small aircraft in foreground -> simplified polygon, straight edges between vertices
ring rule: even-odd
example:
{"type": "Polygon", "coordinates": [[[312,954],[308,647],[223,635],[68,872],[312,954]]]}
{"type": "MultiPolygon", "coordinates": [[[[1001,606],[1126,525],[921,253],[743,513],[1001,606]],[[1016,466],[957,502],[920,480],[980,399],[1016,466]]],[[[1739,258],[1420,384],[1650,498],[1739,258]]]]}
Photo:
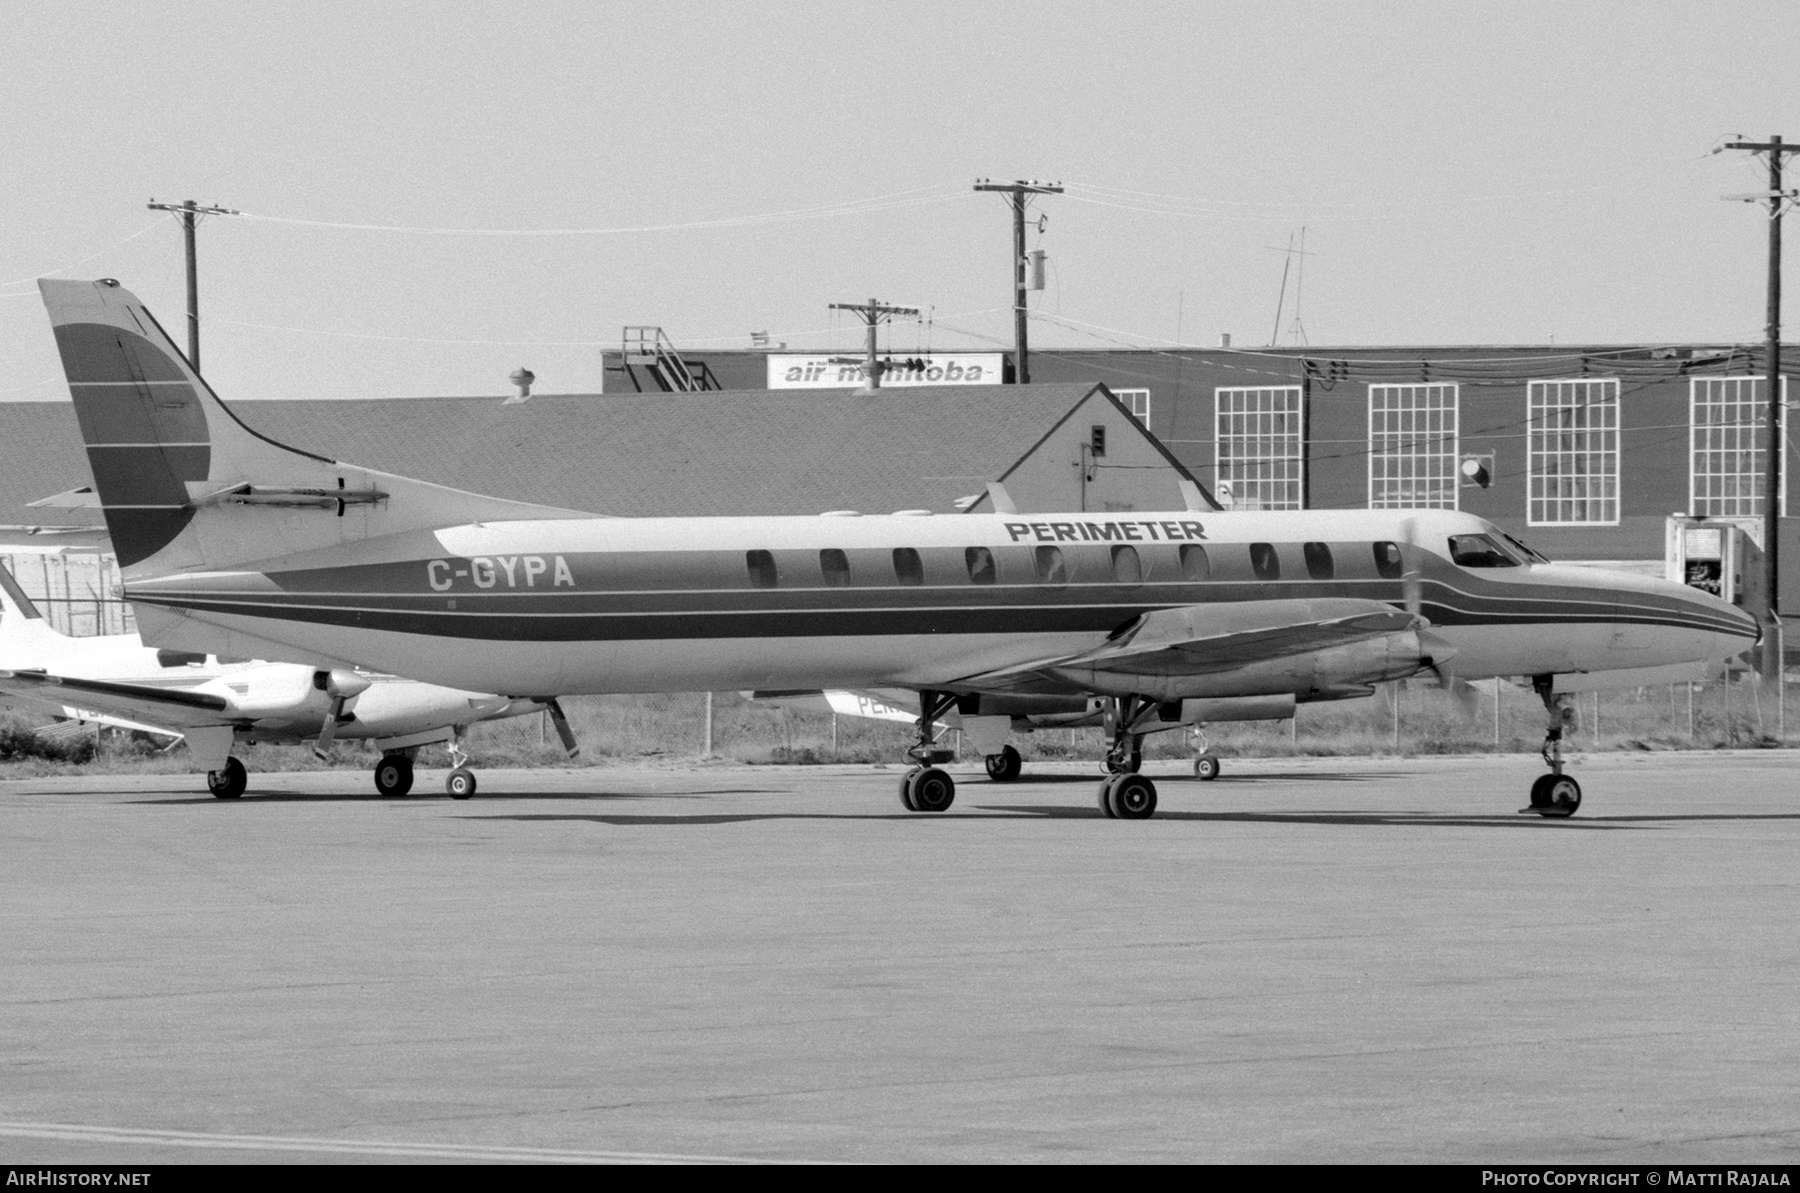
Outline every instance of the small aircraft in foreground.
{"type": "MultiPolygon", "coordinates": [[[[325,757],[335,738],[370,739],[382,753],[373,771],[376,790],[383,796],[404,796],[412,786],[414,757],[427,744],[446,743],[458,768],[464,763],[459,734],[473,723],[549,710],[565,748],[575,754],[574,737],[554,700],[515,700],[344,668],[320,669],[292,663],[230,662],[206,655],[145,647],[136,634],[70,637],[52,628],[9,571],[0,568],[0,698],[59,716],[185,740],[197,767],[206,771],[208,789],[219,799],[237,798],[247,789],[247,769],[230,751],[235,742],[315,742],[315,751],[325,757]]],[[[474,793],[451,787],[451,794],[461,797],[474,793]]]]}
{"type": "Polygon", "coordinates": [[[1576,691],[1661,682],[1744,650],[1760,638],[1755,620],[1720,599],[1659,579],[1549,564],[1481,518],[1449,511],[1117,512],[1095,515],[620,518],[506,501],[334,461],[257,435],[214,394],[135,295],[106,278],[95,282],[40,280],[109,531],[144,641],[163,648],[370,668],[452,686],[529,693],[900,688],[919,693],[918,739],[899,793],[908,810],[941,813],[953,804],[955,781],[931,760],[940,715],[998,716],[1021,698],[1102,696],[1112,744],[1096,801],[1105,815],[1132,820],[1155,815],[1156,783],[1126,768],[1137,734],[1185,700],[1266,695],[1312,701],[1372,695],[1374,683],[1452,668],[1460,679],[1528,676],[1547,711],[1546,772],[1532,786],[1528,811],[1552,818],[1573,814],[1582,797],[1560,754],[1576,691]]]}

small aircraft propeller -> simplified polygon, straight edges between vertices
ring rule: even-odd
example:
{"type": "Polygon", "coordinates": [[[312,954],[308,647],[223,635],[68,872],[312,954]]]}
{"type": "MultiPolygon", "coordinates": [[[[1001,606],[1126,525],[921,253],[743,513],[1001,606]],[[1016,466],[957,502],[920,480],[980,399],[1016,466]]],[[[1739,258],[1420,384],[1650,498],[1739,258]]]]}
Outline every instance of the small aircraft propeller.
{"type": "Polygon", "coordinates": [[[579,756],[580,748],[562,707],[555,697],[541,699],[548,712],[559,739],[568,757],[573,758],[579,756]]]}
{"type": "MultiPolygon", "coordinates": [[[[1423,628],[1432,624],[1422,613],[1422,589],[1420,560],[1422,549],[1417,538],[1416,520],[1409,517],[1401,523],[1405,549],[1402,578],[1404,606],[1407,613],[1419,621],[1423,628]]],[[[1419,639],[1424,652],[1421,660],[1446,691],[1454,689],[1454,679],[1444,664],[1447,659],[1456,653],[1455,648],[1443,639],[1427,633],[1421,627],[1419,639]]]]}
{"type": "Polygon", "coordinates": [[[371,686],[369,679],[352,671],[335,669],[315,672],[313,679],[314,687],[326,693],[331,699],[313,750],[320,760],[327,760],[340,721],[344,714],[346,704],[371,686]]]}

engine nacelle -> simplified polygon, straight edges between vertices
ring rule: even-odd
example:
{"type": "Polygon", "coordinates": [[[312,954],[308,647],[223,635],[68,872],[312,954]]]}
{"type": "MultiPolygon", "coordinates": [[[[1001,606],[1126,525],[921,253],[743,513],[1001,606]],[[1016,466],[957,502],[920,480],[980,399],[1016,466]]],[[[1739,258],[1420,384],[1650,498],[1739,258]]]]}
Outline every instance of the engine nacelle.
{"type": "Polygon", "coordinates": [[[1290,694],[1300,698],[1337,688],[1406,678],[1430,667],[1434,656],[1440,661],[1450,653],[1439,646],[1428,645],[1417,630],[1408,630],[1300,653],[1197,674],[1156,674],[1074,667],[1055,667],[1053,674],[1072,685],[1108,695],[1135,695],[1160,701],[1290,694]]]}

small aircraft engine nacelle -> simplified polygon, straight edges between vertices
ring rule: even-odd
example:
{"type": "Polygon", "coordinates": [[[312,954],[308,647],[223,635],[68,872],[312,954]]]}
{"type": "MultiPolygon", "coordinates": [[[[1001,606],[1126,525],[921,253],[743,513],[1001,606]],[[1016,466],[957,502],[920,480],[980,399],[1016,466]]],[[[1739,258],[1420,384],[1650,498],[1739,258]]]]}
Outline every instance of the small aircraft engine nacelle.
{"type": "Polygon", "coordinates": [[[356,696],[367,690],[371,685],[372,681],[366,677],[345,669],[317,670],[313,676],[313,685],[315,689],[323,692],[335,699],[348,699],[356,696]]]}
{"type": "Polygon", "coordinates": [[[1414,630],[1407,630],[1200,674],[1149,674],[1075,667],[1056,667],[1053,673],[1067,681],[1108,695],[1135,695],[1162,701],[1288,693],[1304,697],[1316,692],[1409,677],[1444,661],[1454,651],[1414,630]]]}

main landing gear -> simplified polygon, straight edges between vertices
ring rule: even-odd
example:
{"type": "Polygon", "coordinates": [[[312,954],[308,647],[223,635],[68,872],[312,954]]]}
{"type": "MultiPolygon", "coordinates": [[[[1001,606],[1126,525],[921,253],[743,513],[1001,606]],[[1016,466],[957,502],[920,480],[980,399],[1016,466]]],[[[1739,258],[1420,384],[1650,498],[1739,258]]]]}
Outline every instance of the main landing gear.
{"type": "MultiPolygon", "coordinates": [[[[953,693],[925,690],[920,692],[921,715],[917,723],[917,742],[905,752],[915,764],[902,778],[900,786],[901,802],[908,811],[936,813],[946,811],[954,802],[955,784],[950,775],[934,764],[950,759],[949,751],[933,748],[936,744],[936,719],[954,705],[956,697],[953,693]]],[[[1010,746],[1006,748],[1017,759],[1017,754],[1010,746]]],[[[988,773],[995,774],[991,760],[988,773]]]]}
{"type": "Polygon", "coordinates": [[[241,797],[247,786],[247,772],[242,762],[234,757],[227,757],[225,764],[218,770],[209,771],[206,778],[209,791],[216,799],[235,799],[241,797]]]}
{"type": "Polygon", "coordinates": [[[1530,805],[1520,810],[1521,814],[1534,813],[1547,818],[1569,818],[1579,809],[1582,796],[1580,787],[1574,778],[1563,773],[1562,739],[1565,730],[1573,731],[1576,726],[1576,710],[1573,693],[1555,694],[1552,689],[1553,676],[1534,677],[1533,684],[1544,703],[1548,717],[1547,732],[1541,755],[1551,771],[1535,780],[1530,790],[1530,805]]]}
{"type": "Polygon", "coordinates": [[[1107,699],[1103,714],[1103,726],[1113,739],[1102,766],[1110,773],[1097,790],[1097,802],[1102,813],[1110,818],[1129,819],[1147,819],[1154,815],[1157,804],[1156,787],[1150,779],[1137,773],[1141,765],[1143,733],[1136,732],[1144,723],[1157,717],[1158,704],[1141,697],[1128,696],[1107,699]]]}
{"type": "Polygon", "coordinates": [[[414,764],[410,751],[400,751],[384,754],[374,767],[374,781],[378,794],[383,797],[403,797],[410,791],[414,778],[414,764]]]}
{"type": "Polygon", "coordinates": [[[1011,782],[1017,780],[1022,772],[1022,757],[1014,746],[1007,744],[999,754],[987,755],[984,760],[987,773],[994,782],[1011,782]]]}

